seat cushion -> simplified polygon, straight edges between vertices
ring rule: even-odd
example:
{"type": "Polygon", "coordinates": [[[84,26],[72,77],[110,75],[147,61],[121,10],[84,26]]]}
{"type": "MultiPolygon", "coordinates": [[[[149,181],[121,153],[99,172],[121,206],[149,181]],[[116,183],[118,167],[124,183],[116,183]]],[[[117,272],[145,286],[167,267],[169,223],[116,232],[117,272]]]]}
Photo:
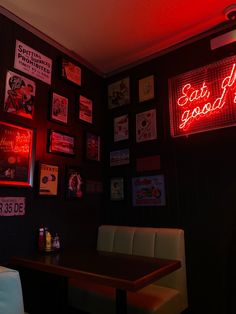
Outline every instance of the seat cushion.
{"type": "Polygon", "coordinates": [[[0,313],[5,314],[24,314],[23,300],[21,284],[19,275],[18,271],[7,268],[0,266],[0,313]]]}
{"type": "MultiPolygon", "coordinates": [[[[127,292],[128,314],[156,314],[154,313],[163,314],[176,314],[181,312],[183,308],[180,293],[174,289],[154,285],[150,285],[136,292],[127,292]]],[[[69,302],[70,306],[86,311],[93,314],[110,314],[115,313],[115,289],[105,286],[71,279],[69,286],[69,302]]]]}

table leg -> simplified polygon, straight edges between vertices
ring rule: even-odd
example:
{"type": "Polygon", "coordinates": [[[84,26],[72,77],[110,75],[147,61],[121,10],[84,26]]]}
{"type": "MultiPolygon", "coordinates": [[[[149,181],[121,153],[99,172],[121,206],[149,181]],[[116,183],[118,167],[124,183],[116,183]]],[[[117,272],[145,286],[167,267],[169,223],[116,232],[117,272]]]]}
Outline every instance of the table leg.
{"type": "Polygon", "coordinates": [[[127,314],[127,294],[126,290],[120,289],[116,289],[116,314],[127,314]]]}

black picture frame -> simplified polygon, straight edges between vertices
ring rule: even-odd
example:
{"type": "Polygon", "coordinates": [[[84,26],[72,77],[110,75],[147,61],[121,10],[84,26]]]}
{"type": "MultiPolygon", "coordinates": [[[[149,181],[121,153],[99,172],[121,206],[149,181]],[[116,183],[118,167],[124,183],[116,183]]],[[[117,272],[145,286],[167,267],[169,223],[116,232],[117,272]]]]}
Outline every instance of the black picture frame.
{"type": "Polygon", "coordinates": [[[48,152],[50,153],[61,154],[70,156],[74,156],[75,154],[75,136],[62,132],[51,129],[49,129],[48,134],[48,152]]]}
{"type": "Polygon", "coordinates": [[[59,165],[54,164],[40,161],[39,163],[38,161],[38,195],[41,196],[54,197],[58,195],[59,179],[59,165]]]}
{"type": "Polygon", "coordinates": [[[97,134],[92,132],[86,132],[85,143],[85,159],[91,161],[100,162],[101,160],[101,139],[100,135],[97,134]]]}
{"type": "Polygon", "coordinates": [[[1,141],[0,150],[0,185],[10,186],[31,187],[33,186],[33,172],[35,149],[35,131],[32,129],[0,121],[0,143],[1,141]]]}
{"type": "Polygon", "coordinates": [[[66,169],[66,182],[65,187],[66,195],[66,199],[81,199],[84,197],[85,189],[85,181],[84,176],[80,167],[76,166],[68,166],[66,169]]]}

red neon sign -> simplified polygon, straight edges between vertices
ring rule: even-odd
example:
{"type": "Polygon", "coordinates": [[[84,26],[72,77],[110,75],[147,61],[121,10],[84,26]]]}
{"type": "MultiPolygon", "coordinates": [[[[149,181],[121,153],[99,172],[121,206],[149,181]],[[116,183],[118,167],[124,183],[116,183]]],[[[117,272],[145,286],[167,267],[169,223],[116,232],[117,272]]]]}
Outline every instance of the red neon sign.
{"type": "Polygon", "coordinates": [[[181,74],[169,80],[169,98],[171,135],[174,137],[186,135],[236,125],[236,57],[233,56],[195,70],[181,74]]]}

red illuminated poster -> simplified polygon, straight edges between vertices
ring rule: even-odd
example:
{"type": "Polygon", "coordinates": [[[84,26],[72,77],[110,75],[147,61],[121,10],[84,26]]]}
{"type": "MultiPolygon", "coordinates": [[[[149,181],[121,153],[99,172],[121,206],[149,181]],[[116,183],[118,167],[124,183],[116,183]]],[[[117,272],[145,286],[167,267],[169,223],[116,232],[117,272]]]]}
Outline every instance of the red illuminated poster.
{"type": "Polygon", "coordinates": [[[33,130],[1,122],[0,121],[0,184],[5,185],[28,186],[32,186],[32,161],[33,130]]]}
{"type": "Polygon", "coordinates": [[[206,66],[184,73],[169,79],[169,101],[170,115],[171,135],[174,137],[207,131],[220,128],[228,127],[236,125],[236,96],[235,92],[236,86],[236,56],[232,56],[206,66]]]}

